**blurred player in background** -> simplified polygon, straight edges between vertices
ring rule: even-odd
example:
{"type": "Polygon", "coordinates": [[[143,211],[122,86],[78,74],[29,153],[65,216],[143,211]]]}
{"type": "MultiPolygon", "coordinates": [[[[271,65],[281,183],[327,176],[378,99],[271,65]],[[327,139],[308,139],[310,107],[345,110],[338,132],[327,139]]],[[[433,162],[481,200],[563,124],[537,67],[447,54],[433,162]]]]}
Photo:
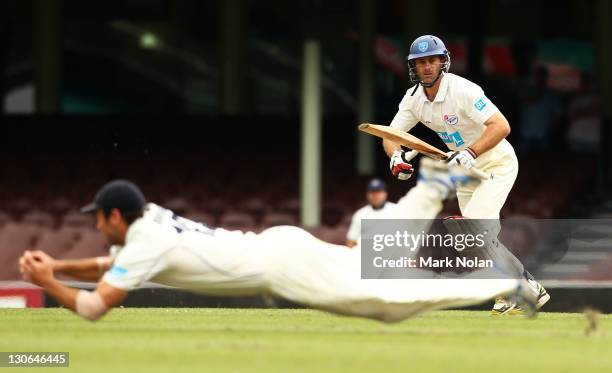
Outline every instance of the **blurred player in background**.
{"type": "Polygon", "coordinates": [[[361,232],[361,219],[378,219],[393,218],[393,215],[396,204],[388,201],[388,195],[385,182],[381,179],[375,178],[368,183],[366,190],[366,199],[368,203],[353,214],[347,234],[346,246],[352,248],[358,243],[361,232]]]}
{"type": "Polygon", "coordinates": [[[126,180],[116,180],[105,185],[97,194],[94,202],[82,210],[96,214],[97,227],[112,246],[112,257],[105,259],[85,259],[80,262],[71,261],[69,275],[99,280],[97,288],[92,292],[68,287],[56,280],[55,273],[66,269],[66,263],[56,260],[41,252],[26,251],[18,263],[24,278],[42,287],[61,304],[90,320],[97,320],[125,299],[129,291],[137,289],[148,281],[205,294],[230,296],[263,294],[276,296],[315,308],[347,315],[366,317],[388,322],[398,321],[430,310],[476,304],[500,295],[510,296],[528,305],[533,305],[535,300],[524,281],[513,279],[482,280],[477,278],[460,281],[455,279],[421,280],[362,280],[360,254],[343,246],[326,243],[297,227],[282,226],[268,229],[259,234],[214,229],[177,216],[171,211],[145,201],[144,196],[138,187],[126,180]]]}
{"type": "MultiPolygon", "coordinates": [[[[410,78],[416,85],[408,91],[399,105],[399,109],[390,126],[399,130],[408,131],[420,122],[437,133],[451,151],[449,161],[468,170],[475,167],[495,174],[493,179],[459,185],[456,192],[462,216],[471,219],[499,219],[501,210],[518,174],[518,161],[512,145],[505,139],[510,132],[510,125],[498,108],[487,98],[479,86],[463,78],[448,72],[451,64],[450,54],[440,38],[430,35],[418,37],[411,45],[408,60],[410,78]]],[[[543,306],[550,298],[546,291],[524,268],[521,262],[500,242],[495,240],[487,252],[497,262],[511,262],[517,277],[522,276],[528,280],[538,298],[538,307],[543,306]]],[[[412,167],[409,163],[417,153],[402,149],[400,145],[384,139],[383,146],[390,159],[390,168],[393,175],[402,181],[412,176],[412,167]]],[[[500,298],[495,303],[493,312],[501,314],[521,312],[518,306],[500,298]]]]}

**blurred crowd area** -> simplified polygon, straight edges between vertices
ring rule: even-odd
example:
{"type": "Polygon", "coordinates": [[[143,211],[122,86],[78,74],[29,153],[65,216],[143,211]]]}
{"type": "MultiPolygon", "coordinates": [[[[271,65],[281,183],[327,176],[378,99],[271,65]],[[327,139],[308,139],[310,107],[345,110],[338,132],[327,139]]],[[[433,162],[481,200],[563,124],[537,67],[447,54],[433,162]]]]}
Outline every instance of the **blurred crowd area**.
{"type": "MultiPolygon", "coordinates": [[[[279,0],[256,3],[244,1],[155,1],[146,3],[140,0],[94,2],[86,5],[77,0],[64,0],[54,27],[39,37],[33,14],[38,11],[49,16],[53,8],[32,9],[29,1],[6,0],[0,20],[0,40],[6,47],[0,58],[0,68],[4,67],[3,88],[5,92],[4,113],[27,114],[36,111],[34,87],[42,75],[57,80],[58,113],[79,115],[140,114],[159,113],[253,115],[300,115],[303,62],[302,50],[309,18],[319,18],[314,36],[321,42],[322,106],[324,115],[351,116],[359,111],[363,33],[359,2],[343,1],[289,3],[279,0]],[[41,37],[44,45],[59,48],[51,59],[59,68],[42,69],[32,38],[41,37]],[[305,14],[309,3],[318,3],[311,14],[305,14]]],[[[424,30],[411,30],[407,13],[419,18],[407,0],[376,2],[371,18],[374,37],[370,59],[373,64],[371,76],[376,121],[389,122],[409,84],[405,60],[410,42],[421,34],[431,33],[441,37],[450,51],[452,59],[451,71],[481,84],[489,96],[510,118],[513,125],[537,123],[535,133],[525,131],[526,143],[554,130],[553,136],[563,136],[558,120],[560,103],[562,108],[577,96],[592,96],[599,91],[595,55],[597,35],[592,26],[595,16],[592,4],[567,0],[538,2],[497,0],[471,2],[470,6],[433,0],[423,7],[423,22],[429,19],[424,30]],[[497,20],[486,13],[526,19],[520,27],[506,22],[484,21],[477,30],[471,25],[474,18],[497,20]],[[559,27],[555,19],[563,19],[565,27],[559,27]]],[[[584,116],[584,107],[593,103],[576,102],[568,117],[584,116]]],[[[575,127],[571,133],[578,140],[575,127]]]]}
{"type": "MultiPolygon", "coordinates": [[[[326,241],[343,244],[352,213],[365,204],[365,185],[373,175],[386,179],[392,202],[402,197],[417,180],[401,183],[389,177],[388,159],[379,146],[376,151],[376,172],[369,175],[357,175],[357,125],[364,80],[373,82],[366,92],[371,96],[372,122],[390,124],[409,83],[405,60],[408,45],[421,33],[434,33],[443,39],[452,55],[451,71],[478,83],[509,120],[513,130],[509,139],[519,154],[520,175],[502,212],[502,217],[566,218],[571,208],[605,182],[610,152],[604,140],[609,132],[603,116],[595,51],[598,37],[592,23],[602,21],[593,7],[574,0],[532,2],[528,0],[412,3],[406,1],[250,2],[237,0],[123,1],[88,2],[67,0],[61,2],[6,0],[0,6],[0,41],[5,47],[0,55],[4,115],[0,151],[0,279],[18,279],[16,259],[24,249],[39,248],[64,258],[106,254],[107,248],[100,234],[95,231],[93,217],[78,213],[79,207],[89,202],[102,184],[114,178],[126,178],[140,184],[148,199],[195,221],[230,229],[258,231],[277,224],[300,225],[300,150],[304,40],[315,37],[321,44],[322,162],[322,225],[308,230],[326,241]],[[374,31],[371,54],[363,54],[363,40],[370,25],[374,31]],[[360,6],[376,4],[368,14],[360,6]],[[370,72],[361,71],[372,61],[370,72]]],[[[431,132],[418,125],[413,134],[443,149],[444,144],[431,132]]],[[[458,215],[456,200],[448,200],[441,215],[458,215]]]]}
{"type": "MultiPolygon", "coordinates": [[[[40,160],[1,162],[0,205],[0,265],[3,269],[0,280],[18,279],[16,260],[23,250],[34,248],[42,249],[54,256],[68,258],[104,255],[109,251],[101,234],[96,231],[93,216],[79,213],[79,208],[89,202],[103,183],[117,177],[128,178],[141,186],[148,200],[170,209],[182,216],[208,225],[227,229],[259,232],[268,227],[279,225],[300,225],[300,208],[298,174],[299,170],[295,161],[250,161],[247,167],[237,167],[234,160],[212,162],[203,166],[173,161],[146,162],[138,161],[107,162],[95,161],[47,161],[42,168],[40,160]]],[[[573,205],[576,194],[588,188],[593,172],[578,159],[573,159],[560,166],[552,159],[541,158],[524,164],[518,180],[502,213],[504,218],[521,217],[549,218],[562,216],[573,205]],[[580,174],[567,174],[566,167],[582,169],[580,174]]],[[[321,239],[338,244],[344,244],[352,213],[365,204],[365,188],[368,178],[355,175],[346,161],[327,161],[323,177],[322,225],[308,230],[321,239]]],[[[402,183],[388,179],[390,200],[395,201],[406,193],[415,181],[402,183]]],[[[441,216],[455,215],[459,213],[456,200],[450,199],[446,204],[441,216]]]]}
{"type": "MultiPolygon", "coordinates": [[[[513,144],[524,154],[548,153],[559,147],[592,154],[599,152],[603,117],[597,77],[593,75],[593,59],[584,52],[591,49],[587,42],[551,42],[549,48],[535,43],[493,43],[486,49],[484,70],[476,75],[466,67],[466,42],[449,43],[453,60],[451,72],[475,81],[508,118],[513,128],[513,144]],[[566,47],[568,55],[575,55],[575,60],[565,61],[570,57],[556,58],[566,47]]],[[[134,49],[118,50],[118,55],[129,54],[118,60],[109,60],[112,48],[100,55],[67,49],[60,112],[71,115],[149,115],[153,114],[224,115],[218,93],[221,78],[216,68],[204,74],[197,69],[187,69],[170,55],[148,50],[133,57],[134,49]],[[156,53],[162,54],[163,60],[157,61],[156,53]],[[148,71],[139,70],[138,66],[147,66],[148,71]]],[[[298,42],[288,45],[275,41],[252,41],[254,53],[248,59],[256,68],[244,71],[246,75],[234,94],[240,96],[231,115],[296,117],[301,113],[301,74],[300,51],[298,42]]],[[[353,117],[358,110],[358,93],[355,63],[345,56],[356,55],[358,43],[339,47],[340,41],[324,49],[323,65],[322,108],[325,117],[353,117]]],[[[390,123],[398,105],[410,84],[406,76],[401,49],[396,45],[392,54],[395,63],[389,65],[381,55],[376,63],[373,107],[376,114],[372,121],[378,123],[390,123]]],[[[3,111],[10,114],[31,114],[35,111],[32,75],[28,60],[14,61],[26,70],[10,70],[5,80],[6,94],[3,111]]],[[[210,67],[211,61],[205,58],[200,64],[210,67]]],[[[197,60],[198,54],[190,55],[189,61],[197,60]]]]}
{"type": "Polygon", "coordinates": [[[549,67],[544,64],[532,67],[529,79],[505,82],[513,89],[502,88],[504,83],[500,82],[482,85],[488,96],[502,111],[509,118],[513,132],[511,141],[519,154],[530,155],[552,154],[562,149],[567,152],[596,155],[603,152],[601,139],[604,135],[604,119],[601,100],[595,88],[593,79],[590,73],[582,72],[577,75],[576,91],[566,91],[554,88],[549,67]]]}

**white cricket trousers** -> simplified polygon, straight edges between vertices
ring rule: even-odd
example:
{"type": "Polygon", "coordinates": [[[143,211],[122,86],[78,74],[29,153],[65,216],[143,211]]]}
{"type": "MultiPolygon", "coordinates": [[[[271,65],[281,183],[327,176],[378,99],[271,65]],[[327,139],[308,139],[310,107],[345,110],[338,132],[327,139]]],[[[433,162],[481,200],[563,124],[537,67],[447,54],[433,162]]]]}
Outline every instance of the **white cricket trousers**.
{"type": "Polygon", "coordinates": [[[481,181],[460,186],[457,189],[457,196],[460,209],[463,216],[473,219],[499,219],[501,210],[504,205],[518,175],[518,161],[512,145],[508,141],[504,140],[494,148],[477,158],[475,166],[488,173],[494,173],[494,178],[490,180],[481,181]]]}
{"type": "MultiPolygon", "coordinates": [[[[519,285],[519,281],[514,279],[399,279],[369,280],[361,279],[361,265],[359,249],[350,249],[344,246],[330,244],[322,241],[300,228],[287,226],[279,226],[264,231],[257,237],[265,265],[264,283],[268,293],[311,307],[345,315],[366,317],[387,322],[396,322],[432,310],[478,304],[498,296],[503,296],[515,292],[519,285]]],[[[488,277],[481,272],[473,275],[482,278],[488,277]]]]}

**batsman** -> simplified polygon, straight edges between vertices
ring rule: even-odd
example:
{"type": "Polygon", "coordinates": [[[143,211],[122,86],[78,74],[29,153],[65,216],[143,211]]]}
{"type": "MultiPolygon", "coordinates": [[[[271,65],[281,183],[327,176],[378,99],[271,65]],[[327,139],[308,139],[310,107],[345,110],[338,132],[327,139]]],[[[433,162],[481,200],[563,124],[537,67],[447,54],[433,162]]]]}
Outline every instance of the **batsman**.
{"type": "MultiPolygon", "coordinates": [[[[408,132],[419,122],[436,132],[449,149],[449,162],[467,170],[476,167],[488,173],[492,173],[496,176],[489,180],[475,180],[470,183],[458,185],[456,191],[462,219],[500,220],[500,212],[515,181],[518,173],[518,161],[512,146],[506,139],[511,130],[508,121],[500,111],[477,84],[449,72],[451,64],[451,57],[442,40],[432,34],[418,37],[412,44],[407,59],[410,79],[415,85],[408,90],[399,105],[399,109],[390,126],[396,129],[408,132]]],[[[532,286],[538,301],[538,307],[542,307],[550,298],[543,286],[535,281],[519,260],[495,237],[487,249],[488,254],[494,259],[508,263],[515,275],[525,277],[532,286]]],[[[385,138],[383,142],[384,150],[390,158],[390,168],[393,175],[400,180],[406,180],[412,176],[413,168],[409,162],[416,154],[385,138]]],[[[519,306],[505,299],[498,298],[492,312],[499,314],[518,313],[522,312],[519,306]]],[[[456,221],[454,225],[455,229],[461,229],[463,223],[456,221]]]]}

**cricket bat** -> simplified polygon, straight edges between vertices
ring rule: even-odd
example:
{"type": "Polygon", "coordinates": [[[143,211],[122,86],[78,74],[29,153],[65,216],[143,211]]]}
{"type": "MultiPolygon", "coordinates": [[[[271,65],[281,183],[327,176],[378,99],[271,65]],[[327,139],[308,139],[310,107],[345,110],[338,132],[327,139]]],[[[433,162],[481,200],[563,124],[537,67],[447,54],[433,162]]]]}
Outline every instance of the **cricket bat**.
{"type": "MultiPolygon", "coordinates": [[[[424,155],[437,160],[447,160],[448,156],[445,152],[406,132],[398,130],[388,126],[377,125],[365,123],[360,125],[358,129],[363,132],[385,139],[389,140],[404,146],[410,149],[415,150],[424,155]]],[[[476,177],[482,180],[489,180],[494,178],[494,174],[485,172],[475,167],[470,170],[476,177]]]]}

